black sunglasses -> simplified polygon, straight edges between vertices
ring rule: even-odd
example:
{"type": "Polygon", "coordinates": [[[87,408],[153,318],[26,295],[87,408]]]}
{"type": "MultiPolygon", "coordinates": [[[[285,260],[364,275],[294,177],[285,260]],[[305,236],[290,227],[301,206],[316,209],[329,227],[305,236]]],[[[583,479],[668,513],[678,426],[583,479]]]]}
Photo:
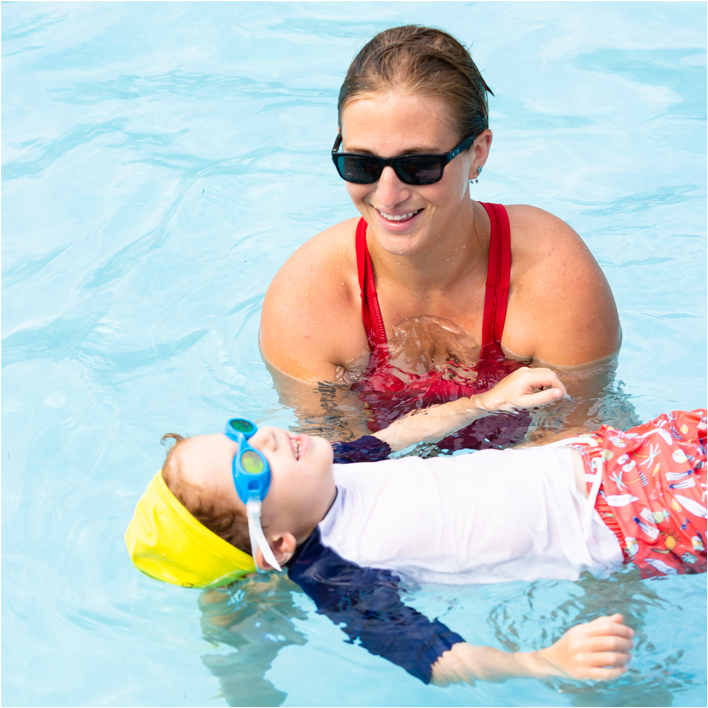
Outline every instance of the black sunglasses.
{"type": "Polygon", "coordinates": [[[342,135],[338,134],[332,150],[332,158],[338,173],[345,181],[358,184],[370,184],[378,181],[384,168],[390,165],[399,179],[406,184],[417,185],[427,185],[435,183],[442,179],[445,166],[473,143],[477,135],[468,137],[447,153],[431,155],[418,154],[388,158],[383,158],[372,155],[353,153],[337,153],[342,141],[342,135]]]}

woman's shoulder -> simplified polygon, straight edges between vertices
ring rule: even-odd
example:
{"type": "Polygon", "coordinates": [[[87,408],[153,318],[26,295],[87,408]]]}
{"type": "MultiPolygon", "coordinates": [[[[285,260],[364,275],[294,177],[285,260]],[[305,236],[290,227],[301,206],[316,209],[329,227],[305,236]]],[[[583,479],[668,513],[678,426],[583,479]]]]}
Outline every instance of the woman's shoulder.
{"type": "MultiPolygon", "coordinates": [[[[571,364],[598,359],[615,351],[619,342],[619,322],[613,296],[606,278],[590,250],[576,231],[563,220],[544,210],[526,205],[511,205],[506,207],[511,227],[511,262],[509,308],[507,317],[510,332],[514,332],[526,343],[533,342],[531,348],[534,357],[558,364],[571,364]]],[[[508,345],[514,351],[517,344],[513,342],[508,345]]]]}
{"type": "Polygon", "coordinates": [[[579,266],[595,270],[598,266],[588,247],[578,233],[566,222],[549,212],[529,205],[505,205],[510,222],[511,238],[512,262],[525,268],[546,267],[555,263],[561,263],[569,259],[579,266]]]}
{"type": "Polygon", "coordinates": [[[546,241],[551,241],[560,239],[565,242],[571,243],[582,240],[576,231],[567,223],[553,214],[543,209],[529,205],[515,204],[505,206],[509,219],[511,230],[513,237],[515,231],[524,235],[527,239],[532,238],[535,245],[546,241]]]}
{"type": "Polygon", "coordinates": [[[329,278],[332,274],[330,268],[338,266],[340,270],[353,259],[355,265],[355,233],[359,217],[343,221],[324,230],[309,239],[292,254],[281,268],[273,282],[277,283],[278,279],[286,278],[309,279],[314,273],[329,278]]]}

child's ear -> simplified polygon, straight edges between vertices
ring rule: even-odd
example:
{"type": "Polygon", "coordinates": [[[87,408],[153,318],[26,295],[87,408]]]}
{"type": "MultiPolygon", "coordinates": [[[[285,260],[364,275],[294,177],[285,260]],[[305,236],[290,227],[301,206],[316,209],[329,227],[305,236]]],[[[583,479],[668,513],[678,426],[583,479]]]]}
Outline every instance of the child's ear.
{"type": "MultiPolygon", "coordinates": [[[[285,533],[270,542],[270,546],[276,559],[281,566],[287,563],[292,557],[297,547],[297,542],[295,536],[288,532],[285,533]]],[[[263,570],[274,570],[264,558],[260,547],[256,552],[255,562],[258,567],[263,570]]]]}

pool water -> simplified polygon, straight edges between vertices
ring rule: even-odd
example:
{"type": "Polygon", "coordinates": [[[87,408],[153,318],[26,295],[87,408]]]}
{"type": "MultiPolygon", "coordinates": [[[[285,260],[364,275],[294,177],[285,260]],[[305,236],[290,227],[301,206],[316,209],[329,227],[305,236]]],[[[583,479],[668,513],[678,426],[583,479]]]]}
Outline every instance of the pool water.
{"type": "Polygon", "coordinates": [[[328,157],[336,128],[336,96],[348,62],[367,39],[388,26],[417,22],[446,28],[467,44],[496,97],[490,100],[493,152],[473,196],[486,201],[533,204],[560,216],[581,234],[607,274],[618,304],[624,336],[617,377],[643,421],[666,410],[706,406],[706,4],[697,2],[553,3],[188,3],[2,3],[2,700],[10,705],[706,705],[706,575],[640,580],[630,568],[605,581],[515,583],[489,587],[410,587],[408,601],[476,643],[527,651],[547,645],[572,623],[621,610],[638,634],[630,673],[610,685],[525,681],[434,689],[351,643],[289,580],[251,581],[224,593],[181,590],[143,578],[129,563],[122,537],[137,500],[164,458],[161,435],[217,432],[230,414],[248,412],[258,421],[290,427],[296,416],[280,403],[257,349],[259,313],[266,287],[282,263],[307,237],[356,213],[328,157]]]}

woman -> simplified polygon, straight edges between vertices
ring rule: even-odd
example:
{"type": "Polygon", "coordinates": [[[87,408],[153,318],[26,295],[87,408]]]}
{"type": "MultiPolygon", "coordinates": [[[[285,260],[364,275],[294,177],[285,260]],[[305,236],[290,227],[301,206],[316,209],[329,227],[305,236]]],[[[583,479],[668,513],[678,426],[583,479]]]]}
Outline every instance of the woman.
{"type": "MultiPolygon", "coordinates": [[[[573,228],[546,212],[529,206],[485,204],[472,200],[468,183],[477,182],[488,157],[493,137],[488,125],[487,86],[465,48],[443,31],[409,25],[380,32],[361,50],[350,67],[338,97],[339,128],[332,157],[362,218],[348,220],[325,230],[298,249],[274,278],[264,300],[260,347],[278,382],[289,378],[311,383],[347,381],[365,404],[370,430],[378,430],[412,408],[428,406],[484,391],[524,363],[543,362],[554,367],[574,367],[611,359],[620,347],[619,321],[611,290],[595,259],[573,228]]],[[[498,446],[523,438],[529,420],[511,416],[505,420],[494,419],[439,444],[446,448],[498,446]]],[[[608,365],[571,392],[584,396],[585,404],[568,423],[583,425],[596,395],[608,382],[608,365]]]]}

